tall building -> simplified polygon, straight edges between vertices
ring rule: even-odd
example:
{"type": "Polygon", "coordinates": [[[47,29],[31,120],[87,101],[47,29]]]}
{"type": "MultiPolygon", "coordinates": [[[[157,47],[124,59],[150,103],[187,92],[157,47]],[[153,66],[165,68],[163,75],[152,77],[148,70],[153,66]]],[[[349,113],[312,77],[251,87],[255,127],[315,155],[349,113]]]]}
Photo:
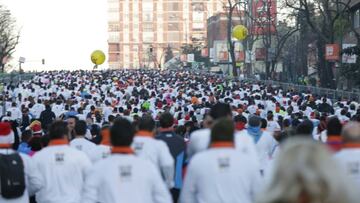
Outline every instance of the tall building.
{"type": "Polygon", "coordinates": [[[222,10],[223,4],[221,0],[108,0],[108,17],[108,28],[109,36],[108,40],[109,48],[109,64],[110,68],[127,68],[150,67],[157,67],[161,64],[165,57],[165,48],[170,46],[175,53],[179,52],[181,46],[185,44],[190,44],[195,41],[206,44],[207,22],[207,18],[222,10]]]}

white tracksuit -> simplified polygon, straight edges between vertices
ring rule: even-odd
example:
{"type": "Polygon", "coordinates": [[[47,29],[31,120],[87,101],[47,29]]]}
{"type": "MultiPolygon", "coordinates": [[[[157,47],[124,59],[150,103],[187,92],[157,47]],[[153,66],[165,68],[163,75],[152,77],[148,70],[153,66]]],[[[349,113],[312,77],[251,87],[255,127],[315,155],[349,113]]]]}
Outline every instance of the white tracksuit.
{"type": "MultiPolygon", "coordinates": [[[[208,149],[210,142],[211,130],[209,129],[201,129],[196,131],[191,134],[190,139],[187,150],[188,156],[189,157],[191,157],[197,153],[205,150],[208,149]]],[[[237,150],[250,156],[257,160],[258,160],[258,156],[255,144],[252,138],[247,134],[236,132],[234,136],[235,145],[237,150]]]]}
{"type": "Polygon", "coordinates": [[[94,163],[99,160],[100,160],[101,157],[99,148],[95,144],[88,140],[84,138],[75,138],[70,142],[70,146],[74,148],[84,152],[89,158],[92,162],[93,163],[94,163]]]}
{"type": "MultiPolygon", "coordinates": [[[[261,136],[258,142],[255,144],[258,157],[260,165],[260,169],[263,170],[265,170],[270,159],[271,159],[274,152],[274,150],[278,144],[278,143],[274,138],[270,132],[264,131],[261,136]]],[[[237,136],[246,136],[250,137],[250,136],[246,130],[244,130],[242,131],[237,133],[237,136]]]]}
{"type": "Polygon", "coordinates": [[[360,145],[359,148],[344,148],[340,151],[335,154],[334,156],[343,170],[346,176],[350,179],[356,184],[359,189],[360,187],[360,145]]]}
{"type": "Polygon", "coordinates": [[[260,190],[260,174],[257,161],[247,155],[240,153],[235,148],[212,148],[197,154],[190,161],[184,183],[180,198],[180,203],[217,203],[221,202],[236,203],[250,203],[254,201],[255,194],[260,190]]]}
{"type": "Polygon", "coordinates": [[[175,166],[173,157],[172,157],[168,147],[165,142],[161,140],[157,140],[152,137],[148,136],[140,136],[138,135],[134,137],[132,147],[136,155],[152,162],[158,168],[165,180],[164,180],[169,188],[172,188],[174,185],[174,176],[175,166]]]}
{"type": "Polygon", "coordinates": [[[104,203],[117,203],[121,202],[132,203],[170,203],[172,202],[170,194],[155,165],[149,161],[135,156],[131,154],[112,154],[107,158],[96,163],[89,172],[85,183],[82,203],[95,203],[99,202],[104,203]]]}
{"type": "Polygon", "coordinates": [[[43,188],[36,194],[36,199],[38,203],[80,203],[81,195],[85,178],[86,171],[91,167],[91,163],[86,154],[67,145],[56,145],[54,146],[49,146],[36,153],[33,157],[33,159],[36,163],[38,169],[45,183],[43,188]]]}
{"type": "MultiPolygon", "coordinates": [[[[23,161],[25,177],[25,181],[26,187],[24,193],[21,197],[13,199],[5,199],[0,195],[0,202],[3,203],[28,203],[29,201],[29,196],[31,196],[41,189],[43,182],[34,162],[32,161],[30,157],[24,154],[20,154],[20,158],[21,157],[23,161]]],[[[9,149],[0,149],[0,154],[8,154],[15,153],[13,150],[9,149]]]]}

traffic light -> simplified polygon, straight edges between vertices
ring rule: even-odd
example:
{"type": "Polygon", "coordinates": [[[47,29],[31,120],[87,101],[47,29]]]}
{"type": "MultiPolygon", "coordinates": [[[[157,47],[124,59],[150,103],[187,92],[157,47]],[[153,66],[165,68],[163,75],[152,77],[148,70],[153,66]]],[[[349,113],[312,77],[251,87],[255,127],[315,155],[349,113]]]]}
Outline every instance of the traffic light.
{"type": "Polygon", "coordinates": [[[45,59],[42,59],[42,65],[45,65],[45,59]]]}
{"type": "Polygon", "coordinates": [[[149,50],[150,52],[151,54],[153,52],[153,48],[151,46],[149,50]]]}

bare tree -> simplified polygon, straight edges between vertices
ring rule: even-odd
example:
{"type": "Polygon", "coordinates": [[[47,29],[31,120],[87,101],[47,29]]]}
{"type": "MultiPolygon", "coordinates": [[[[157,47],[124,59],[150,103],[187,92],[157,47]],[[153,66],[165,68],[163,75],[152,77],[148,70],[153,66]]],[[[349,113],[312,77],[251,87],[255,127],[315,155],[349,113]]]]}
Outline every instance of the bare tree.
{"type": "Polygon", "coordinates": [[[10,58],[15,51],[16,46],[19,42],[19,34],[16,30],[16,24],[15,26],[16,21],[12,18],[10,11],[5,8],[4,6],[0,5],[0,62],[1,72],[5,72],[4,71],[6,60],[10,58]]]}
{"type": "Polygon", "coordinates": [[[321,86],[326,87],[335,88],[335,80],[333,70],[335,63],[334,61],[327,61],[325,57],[325,50],[326,44],[331,44],[335,43],[336,39],[336,25],[343,17],[348,15],[349,7],[351,0],[285,0],[288,7],[302,13],[304,18],[311,29],[317,36],[318,59],[319,59],[318,69],[318,73],[320,77],[321,86]]]}

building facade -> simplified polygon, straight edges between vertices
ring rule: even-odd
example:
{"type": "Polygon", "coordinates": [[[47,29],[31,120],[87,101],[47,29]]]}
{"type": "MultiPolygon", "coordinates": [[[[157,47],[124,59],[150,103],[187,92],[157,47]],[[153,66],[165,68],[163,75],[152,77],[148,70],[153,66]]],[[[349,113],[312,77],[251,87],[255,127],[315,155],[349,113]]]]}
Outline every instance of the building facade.
{"type": "Polygon", "coordinates": [[[207,30],[206,20],[215,13],[221,11],[223,5],[221,0],[108,0],[108,30],[109,36],[108,40],[109,48],[109,64],[110,68],[128,68],[151,67],[159,67],[162,63],[165,57],[165,50],[169,45],[175,53],[179,52],[181,46],[185,44],[190,44],[195,41],[205,43],[207,30]]]}

